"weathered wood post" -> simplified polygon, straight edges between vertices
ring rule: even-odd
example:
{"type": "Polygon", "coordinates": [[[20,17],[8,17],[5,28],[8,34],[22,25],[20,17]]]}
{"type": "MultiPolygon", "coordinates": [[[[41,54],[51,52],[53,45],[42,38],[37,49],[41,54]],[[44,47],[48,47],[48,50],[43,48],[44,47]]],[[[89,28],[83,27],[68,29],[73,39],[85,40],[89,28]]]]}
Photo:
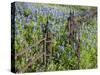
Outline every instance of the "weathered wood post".
{"type": "MultiPolygon", "coordinates": [[[[46,44],[46,63],[50,63],[49,62],[50,58],[51,60],[52,50],[52,34],[49,29],[49,25],[48,18],[47,16],[46,28],[45,26],[46,32],[46,42],[45,40],[46,44]]],[[[46,64],[46,65],[47,65],[48,64],[46,64]]]]}
{"type": "MultiPolygon", "coordinates": [[[[46,62],[48,63],[49,56],[50,52],[49,47],[50,45],[48,41],[49,41],[49,31],[48,24],[49,26],[48,18],[47,16],[46,28],[46,62]]],[[[47,64],[46,65],[47,67],[47,64]]]]}
{"type": "Polygon", "coordinates": [[[77,29],[79,29],[76,18],[75,19],[74,13],[71,13],[70,11],[70,15],[68,19],[68,29],[69,33],[68,37],[69,39],[69,43],[75,51],[76,57],[77,55],[78,65],[78,69],[79,69],[80,55],[80,43],[79,30],[77,29]],[[74,43],[76,47],[75,49],[74,47],[74,43]]]}
{"type": "Polygon", "coordinates": [[[43,24],[43,38],[45,38],[43,41],[43,64],[46,65],[46,28],[43,24]]]}

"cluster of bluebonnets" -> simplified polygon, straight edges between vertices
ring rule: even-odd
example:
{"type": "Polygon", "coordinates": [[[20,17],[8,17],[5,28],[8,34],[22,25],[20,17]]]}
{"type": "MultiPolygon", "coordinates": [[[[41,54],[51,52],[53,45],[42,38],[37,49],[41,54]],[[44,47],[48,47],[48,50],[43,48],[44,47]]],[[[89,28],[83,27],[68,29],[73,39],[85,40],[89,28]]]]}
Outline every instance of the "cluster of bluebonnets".
{"type": "MultiPolygon", "coordinates": [[[[56,58],[49,64],[48,64],[47,68],[45,68],[41,67],[40,70],[38,66],[37,68],[35,67],[39,65],[37,64],[33,65],[32,70],[28,70],[31,71],[45,71],[60,70],[77,69],[77,62],[76,58],[74,54],[72,54],[73,52],[72,48],[68,44],[67,47],[63,44],[65,44],[65,40],[67,40],[67,32],[65,32],[65,28],[67,24],[67,18],[71,15],[69,15],[72,10],[74,10],[74,14],[75,16],[79,16],[81,14],[83,15],[87,13],[88,15],[89,11],[86,9],[90,9],[92,7],[85,7],[71,6],[57,5],[47,4],[23,3],[16,3],[15,6],[16,7],[15,12],[15,36],[16,34],[15,41],[16,53],[22,51],[20,50],[26,48],[24,47],[29,47],[35,43],[39,40],[42,39],[44,30],[43,29],[48,19],[48,28],[51,33],[55,34],[53,39],[54,43],[53,45],[54,45],[55,52],[56,58]]],[[[80,69],[95,68],[96,68],[96,45],[97,39],[96,32],[97,34],[96,21],[96,17],[93,18],[85,22],[80,23],[82,24],[80,31],[79,29],[81,42],[80,45],[80,69]]],[[[18,69],[22,69],[20,68],[26,65],[25,60],[29,60],[27,59],[21,59],[21,58],[16,60],[16,68],[18,69]]],[[[36,48],[38,47],[30,49],[28,50],[32,50],[34,54],[38,49],[36,48]]],[[[31,54],[27,55],[30,56],[31,54]]]]}

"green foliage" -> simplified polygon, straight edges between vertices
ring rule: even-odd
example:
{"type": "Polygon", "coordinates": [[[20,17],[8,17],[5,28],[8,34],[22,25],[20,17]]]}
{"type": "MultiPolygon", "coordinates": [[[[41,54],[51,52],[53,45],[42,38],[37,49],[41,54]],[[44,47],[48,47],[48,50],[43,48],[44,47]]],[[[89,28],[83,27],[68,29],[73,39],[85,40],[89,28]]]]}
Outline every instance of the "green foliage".
{"type": "MultiPolygon", "coordinates": [[[[82,25],[80,30],[78,30],[80,34],[80,59],[78,60],[76,55],[75,50],[72,45],[71,45],[67,42],[69,41],[68,34],[69,36],[68,29],[68,22],[66,18],[64,20],[64,16],[56,16],[55,18],[55,15],[47,13],[46,15],[40,14],[39,12],[35,13],[32,13],[33,10],[32,10],[28,8],[24,8],[21,15],[20,16],[18,12],[16,15],[19,18],[16,18],[15,22],[16,26],[15,33],[15,53],[18,54],[18,53],[23,51],[27,48],[29,49],[25,50],[28,52],[20,56],[16,59],[15,60],[15,67],[17,72],[20,72],[29,62],[29,58],[35,55],[35,53],[39,52],[39,51],[43,50],[43,45],[42,41],[41,44],[37,45],[33,46],[35,47],[30,47],[40,41],[42,38],[43,40],[43,35],[45,27],[47,24],[47,20],[48,22],[48,26],[49,32],[50,32],[54,35],[53,37],[53,41],[52,45],[53,55],[51,58],[52,59],[48,61],[47,65],[44,65],[42,62],[41,64],[41,60],[37,61],[36,61],[35,65],[34,63],[29,67],[28,68],[25,72],[32,71],[32,72],[39,71],[48,71],[65,70],[70,70],[81,69],[85,69],[96,68],[97,66],[97,28],[96,28],[97,26],[95,17],[91,19],[87,20],[87,22],[85,22],[85,25],[82,25]],[[27,18],[30,14],[31,15],[31,19],[30,17],[26,23],[27,18]],[[21,19],[21,23],[20,21],[21,19]],[[42,27],[41,25],[42,23],[42,27]],[[28,50],[30,51],[27,51],[28,50]]],[[[85,7],[79,7],[81,8],[75,7],[71,7],[69,8],[74,8],[75,10],[80,11],[87,10],[87,8],[85,7]]],[[[38,8],[42,5],[38,6],[36,7],[38,8]]],[[[66,9],[60,9],[62,10],[64,11],[66,9]]],[[[33,60],[34,61],[36,58],[33,60]]],[[[51,5],[47,5],[49,6],[51,5]]],[[[59,6],[55,6],[57,7],[59,6]]],[[[61,7],[63,7],[62,5],[61,7]]],[[[51,7],[47,7],[49,8],[51,7]]],[[[60,8],[60,5],[59,7],[60,8]]],[[[67,7],[66,8],[67,10],[67,7]]],[[[74,42],[73,43],[74,45],[74,42]]]]}

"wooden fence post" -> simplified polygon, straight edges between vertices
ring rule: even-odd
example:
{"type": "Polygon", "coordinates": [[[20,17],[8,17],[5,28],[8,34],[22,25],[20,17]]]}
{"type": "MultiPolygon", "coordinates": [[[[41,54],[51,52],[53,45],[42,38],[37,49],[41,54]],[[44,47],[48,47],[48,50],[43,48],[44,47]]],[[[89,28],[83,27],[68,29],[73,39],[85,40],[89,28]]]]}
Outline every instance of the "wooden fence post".
{"type": "Polygon", "coordinates": [[[73,48],[74,49],[76,50],[74,50],[77,57],[77,62],[78,60],[77,64],[78,62],[78,69],[79,69],[80,55],[80,41],[79,37],[80,39],[79,34],[79,29],[78,24],[75,17],[73,13],[70,12],[70,17],[68,19],[68,27],[69,33],[68,37],[69,39],[69,43],[73,48]],[[76,46],[75,44],[76,48],[74,48],[74,43],[76,44],[76,46]],[[78,38],[78,39],[77,40],[77,38],[78,38]]]}

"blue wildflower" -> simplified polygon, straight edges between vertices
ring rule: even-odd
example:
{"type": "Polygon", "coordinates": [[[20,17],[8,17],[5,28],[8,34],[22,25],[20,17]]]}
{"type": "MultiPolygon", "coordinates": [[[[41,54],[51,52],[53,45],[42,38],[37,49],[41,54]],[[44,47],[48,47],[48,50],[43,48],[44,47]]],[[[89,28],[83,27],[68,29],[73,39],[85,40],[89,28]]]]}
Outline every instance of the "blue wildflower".
{"type": "Polygon", "coordinates": [[[24,29],[24,25],[22,25],[22,29],[24,29]]]}
{"type": "Polygon", "coordinates": [[[64,45],[60,45],[60,47],[59,45],[60,49],[64,50],[64,45]]]}
{"type": "Polygon", "coordinates": [[[29,21],[31,17],[31,15],[30,15],[26,18],[26,22],[30,22],[29,21]]]}

